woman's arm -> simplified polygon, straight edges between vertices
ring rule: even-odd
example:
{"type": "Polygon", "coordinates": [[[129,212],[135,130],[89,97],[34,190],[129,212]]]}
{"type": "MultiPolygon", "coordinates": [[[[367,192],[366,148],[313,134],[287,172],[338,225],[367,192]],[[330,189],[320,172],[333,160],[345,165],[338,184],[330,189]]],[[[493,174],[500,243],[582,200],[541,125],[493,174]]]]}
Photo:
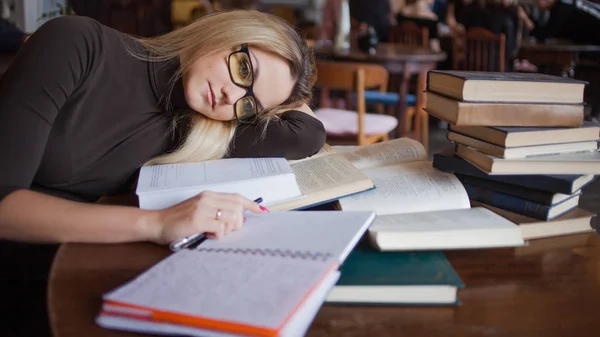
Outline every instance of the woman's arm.
{"type": "Polygon", "coordinates": [[[325,145],[326,133],[323,125],[315,116],[308,106],[304,105],[298,109],[284,112],[277,118],[273,118],[266,127],[262,124],[242,126],[238,127],[230,148],[230,157],[284,157],[288,159],[301,159],[317,153],[325,145]]]}
{"type": "Polygon", "coordinates": [[[18,190],[5,197],[0,204],[0,238],[18,241],[63,243],[68,242],[115,243],[141,241],[149,241],[161,244],[167,244],[179,238],[202,232],[208,233],[210,237],[217,238],[241,227],[243,223],[243,210],[249,210],[255,213],[263,212],[259,205],[238,195],[205,192],[193,198],[161,211],[142,210],[134,207],[80,203],[59,198],[28,190],[18,190]],[[221,217],[217,220],[215,216],[221,210],[221,217]]]}

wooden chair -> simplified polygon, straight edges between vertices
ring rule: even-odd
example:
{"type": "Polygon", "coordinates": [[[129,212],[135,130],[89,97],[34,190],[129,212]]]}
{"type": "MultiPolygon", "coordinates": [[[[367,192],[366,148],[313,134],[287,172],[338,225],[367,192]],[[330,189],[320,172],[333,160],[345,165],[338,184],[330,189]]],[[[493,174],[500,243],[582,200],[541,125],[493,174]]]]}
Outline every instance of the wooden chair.
{"type": "Polygon", "coordinates": [[[410,45],[419,46],[426,49],[429,49],[429,29],[426,27],[419,27],[415,22],[411,21],[402,21],[397,25],[393,26],[390,30],[390,42],[403,44],[410,45]]]}
{"type": "Polygon", "coordinates": [[[386,69],[379,65],[374,64],[345,62],[324,61],[320,60],[316,62],[318,76],[316,86],[321,89],[320,106],[315,111],[315,115],[324,124],[329,140],[352,140],[361,145],[366,145],[389,139],[389,133],[396,128],[398,122],[395,117],[383,114],[366,113],[365,88],[377,88],[381,91],[386,91],[389,74],[386,69]],[[357,111],[329,108],[329,89],[350,92],[356,92],[357,104],[357,111]]]}
{"type": "Polygon", "coordinates": [[[506,46],[506,38],[504,34],[495,34],[483,28],[477,27],[468,29],[465,34],[465,49],[464,61],[462,67],[463,70],[479,71],[492,71],[505,72],[506,46]]]}

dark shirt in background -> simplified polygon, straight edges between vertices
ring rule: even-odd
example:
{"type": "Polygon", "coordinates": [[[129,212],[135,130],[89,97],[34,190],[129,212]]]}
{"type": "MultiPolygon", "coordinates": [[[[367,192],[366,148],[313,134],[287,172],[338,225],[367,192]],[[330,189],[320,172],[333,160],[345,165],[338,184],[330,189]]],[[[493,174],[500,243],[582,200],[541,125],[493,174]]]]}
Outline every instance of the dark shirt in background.
{"type": "Polygon", "coordinates": [[[585,0],[558,0],[550,10],[550,16],[547,23],[537,25],[529,34],[542,41],[551,38],[567,39],[576,43],[591,44],[600,45],[600,4],[593,3],[585,0]]]}
{"type": "Polygon", "coordinates": [[[389,42],[389,33],[391,26],[391,10],[389,0],[349,0],[350,16],[360,22],[365,22],[374,28],[380,42],[389,42]]]}
{"type": "Polygon", "coordinates": [[[425,18],[421,18],[409,17],[405,16],[400,13],[396,17],[398,24],[405,21],[410,21],[416,23],[420,28],[424,27],[428,28],[428,39],[430,40],[438,38],[438,32],[437,28],[438,20],[434,20],[425,18]]]}
{"type": "Polygon", "coordinates": [[[477,27],[485,28],[495,34],[504,34],[506,39],[505,54],[505,71],[511,71],[514,58],[517,52],[517,41],[518,19],[516,9],[511,7],[506,7],[499,4],[490,4],[483,6],[478,2],[472,2],[461,9],[457,17],[457,21],[467,29],[477,27]]]}

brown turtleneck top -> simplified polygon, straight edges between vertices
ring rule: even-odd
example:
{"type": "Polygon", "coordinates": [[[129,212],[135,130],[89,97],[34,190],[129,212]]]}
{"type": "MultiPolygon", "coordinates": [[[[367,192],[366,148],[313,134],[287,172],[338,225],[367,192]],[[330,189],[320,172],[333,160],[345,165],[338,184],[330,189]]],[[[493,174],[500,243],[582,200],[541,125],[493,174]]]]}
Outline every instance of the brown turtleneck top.
{"type": "MultiPolygon", "coordinates": [[[[73,200],[93,201],[102,196],[123,192],[135,181],[139,168],[148,160],[174,148],[179,142],[172,132],[172,116],[164,111],[158,103],[172,74],[179,65],[175,62],[158,64],[139,60],[130,55],[128,48],[135,48],[134,39],[86,17],[63,17],[52,20],[45,24],[25,43],[11,66],[0,81],[0,200],[13,191],[20,189],[30,189],[73,200]]],[[[289,111],[268,125],[264,139],[261,125],[240,128],[233,141],[231,157],[249,157],[268,156],[295,159],[312,155],[321,148],[325,140],[325,129],[317,119],[298,111],[289,111]]],[[[181,81],[174,88],[171,99],[175,111],[186,108],[181,81]]]]}

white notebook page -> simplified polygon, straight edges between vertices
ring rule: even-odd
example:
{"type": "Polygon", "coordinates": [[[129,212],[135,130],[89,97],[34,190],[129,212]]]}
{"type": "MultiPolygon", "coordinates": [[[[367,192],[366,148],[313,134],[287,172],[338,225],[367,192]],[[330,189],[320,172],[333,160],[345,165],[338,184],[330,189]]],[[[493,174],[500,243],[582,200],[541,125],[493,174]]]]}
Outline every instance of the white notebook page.
{"type": "Polygon", "coordinates": [[[307,211],[294,211],[292,212],[274,212],[270,214],[258,215],[248,215],[247,220],[242,229],[231,233],[217,240],[207,240],[200,245],[198,249],[240,249],[270,251],[276,254],[328,255],[343,261],[374,219],[374,212],[307,211]]]}
{"type": "Polygon", "coordinates": [[[336,261],[332,259],[316,260],[307,260],[247,254],[240,254],[217,252],[202,252],[183,250],[168,257],[129,283],[106,295],[103,299],[164,311],[215,320],[238,323],[279,330],[285,324],[298,307],[328,274],[335,271],[336,261]]]}
{"type": "Polygon", "coordinates": [[[225,159],[192,163],[145,166],[141,169],[137,190],[138,193],[153,192],[160,191],[164,189],[177,189],[231,182],[285,174],[294,174],[287,162],[284,158],[233,158],[231,159],[225,159]]]}
{"type": "MultiPolygon", "coordinates": [[[[104,314],[100,314],[96,320],[99,325],[106,328],[138,332],[183,336],[212,337],[233,337],[238,335],[174,324],[154,322],[104,314]]],[[[339,278],[341,272],[334,272],[329,274],[310,298],[306,300],[293,317],[288,322],[281,332],[281,337],[295,337],[302,336],[306,333],[327,295],[339,278]]]]}

